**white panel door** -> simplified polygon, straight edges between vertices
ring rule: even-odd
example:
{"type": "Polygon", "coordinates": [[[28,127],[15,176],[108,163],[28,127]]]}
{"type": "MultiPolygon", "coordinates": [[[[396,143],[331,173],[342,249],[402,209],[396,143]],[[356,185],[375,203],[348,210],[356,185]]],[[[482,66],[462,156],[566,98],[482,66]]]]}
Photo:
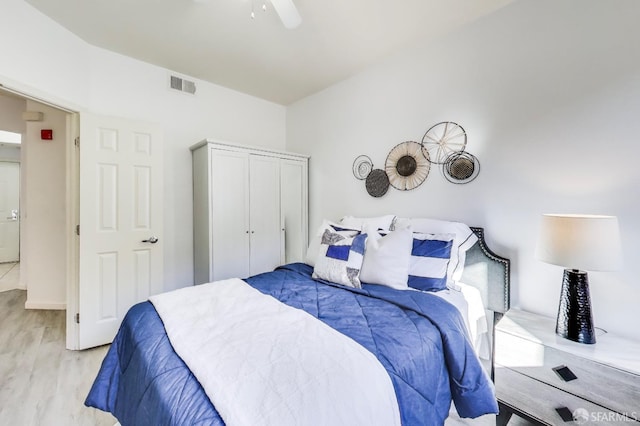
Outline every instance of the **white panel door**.
{"type": "Polygon", "coordinates": [[[19,163],[5,162],[0,162],[0,263],[9,262],[17,262],[19,258],[19,186],[20,167],[19,163]]]}
{"type": "Polygon", "coordinates": [[[79,348],[83,349],[108,343],[112,341],[127,310],[133,305],[163,290],[163,214],[162,133],[158,126],[117,118],[80,114],[80,195],[79,292],[79,348]]]}
{"type": "Polygon", "coordinates": [[[250,255],[251,262],[250,273],[252,275],[272,270],[283,263],[283,249],[282,242],[283,226],[280,205],[280,158],[257,155],[250,155],[250,224],[251,228],[250,255]]]}
{"type": "Polygon", "coordinates": [[[307,247],[307,190],[307,169],[305,161],[299,161],[282,159],[281,164],[281,206],[284,223],[285,232],[284,241],[286,257],[283,263],[304,262],[307,247]]]}
{"type": "Polygon", "coordinates": [[[213,281],[235,277],[247,277],[250,271],[249,248],[250,231],[249,226],[249,157],[248,153],[219,150],[211,150],[211,223],[212,259],[211,266],[212,270],[210,275],[213,281]]]}

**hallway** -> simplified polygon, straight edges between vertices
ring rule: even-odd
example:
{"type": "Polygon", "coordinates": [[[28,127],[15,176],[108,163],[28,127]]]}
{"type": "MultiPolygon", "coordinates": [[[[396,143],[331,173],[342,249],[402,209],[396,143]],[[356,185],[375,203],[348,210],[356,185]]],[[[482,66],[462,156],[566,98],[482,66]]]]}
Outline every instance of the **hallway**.
{"type": "Polygon", "coordinates": [[[19,288],[20,270],[20,262],[12,262],[10,263],[0,263],[0,292],[19,288]]]}

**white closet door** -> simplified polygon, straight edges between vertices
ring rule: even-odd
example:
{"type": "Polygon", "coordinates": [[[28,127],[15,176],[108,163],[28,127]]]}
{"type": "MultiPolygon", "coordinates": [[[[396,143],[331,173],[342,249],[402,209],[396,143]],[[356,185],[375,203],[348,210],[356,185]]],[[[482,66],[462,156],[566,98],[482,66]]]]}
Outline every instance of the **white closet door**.
{"type": "Polygon", "coordinates": [[[212,204],[211,208],[212,256],[211,273],[212,281],[236,277],[247,277],[250,271],[249,226],[249,157],[248,153],[219,150],[211,150],[211,184],[212,204]]]}
{"type": "Polygon", "coordinates": [[[307,172],[306,161],[282,160],[281,165],[281,207],[285,230],[284,241],[286,257],[283,263],[303,262],[305,257],[307,246],[307,223],[306,219],[307,215],[307,172]]]}
{"type": "Polygon", "coordinates": [[[251,275],[269,271],[282,264],[281,244],[282,224],[280,208],[280,158],[257,155],[250,155],[250,215],[251,233],[250,254],[251,264],[250,271],[251,275]]]}

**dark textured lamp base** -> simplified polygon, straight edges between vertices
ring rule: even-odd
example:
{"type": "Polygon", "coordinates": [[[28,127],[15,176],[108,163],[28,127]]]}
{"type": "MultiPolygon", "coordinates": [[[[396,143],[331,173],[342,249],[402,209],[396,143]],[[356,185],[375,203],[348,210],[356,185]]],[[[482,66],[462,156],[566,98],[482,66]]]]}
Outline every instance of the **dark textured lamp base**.
{"type": "Polygon", "coordinates": [[[590,297],[588,283],[588,277],[586,272],[573,269],[565,269],[564,273],[556,326],[556,333],[564,338],[581,343],[590,344],[596,343],[596,339],[593,324],[590,297]]]}

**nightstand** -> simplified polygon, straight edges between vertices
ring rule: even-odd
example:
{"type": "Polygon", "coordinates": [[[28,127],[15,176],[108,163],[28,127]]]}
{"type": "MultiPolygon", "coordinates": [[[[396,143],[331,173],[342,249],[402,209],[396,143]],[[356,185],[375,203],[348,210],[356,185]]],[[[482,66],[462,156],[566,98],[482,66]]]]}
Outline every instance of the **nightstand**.
{"type": "Polygon", "coordinates": [[[567,340],[555,334],[555,319],[545,317],[512,308],[501,320],[496,327],[495,347],[495,386],[501,412],[497,419],[497,425],[506,425],[511,415],[515,414],[537,424],[546,425],[581,424],[602,424],[623,425],[640,424],[640,342],[635,342],[607,333],[597,334],[597,343],[593,345],[582,344],[567,340]]]}

